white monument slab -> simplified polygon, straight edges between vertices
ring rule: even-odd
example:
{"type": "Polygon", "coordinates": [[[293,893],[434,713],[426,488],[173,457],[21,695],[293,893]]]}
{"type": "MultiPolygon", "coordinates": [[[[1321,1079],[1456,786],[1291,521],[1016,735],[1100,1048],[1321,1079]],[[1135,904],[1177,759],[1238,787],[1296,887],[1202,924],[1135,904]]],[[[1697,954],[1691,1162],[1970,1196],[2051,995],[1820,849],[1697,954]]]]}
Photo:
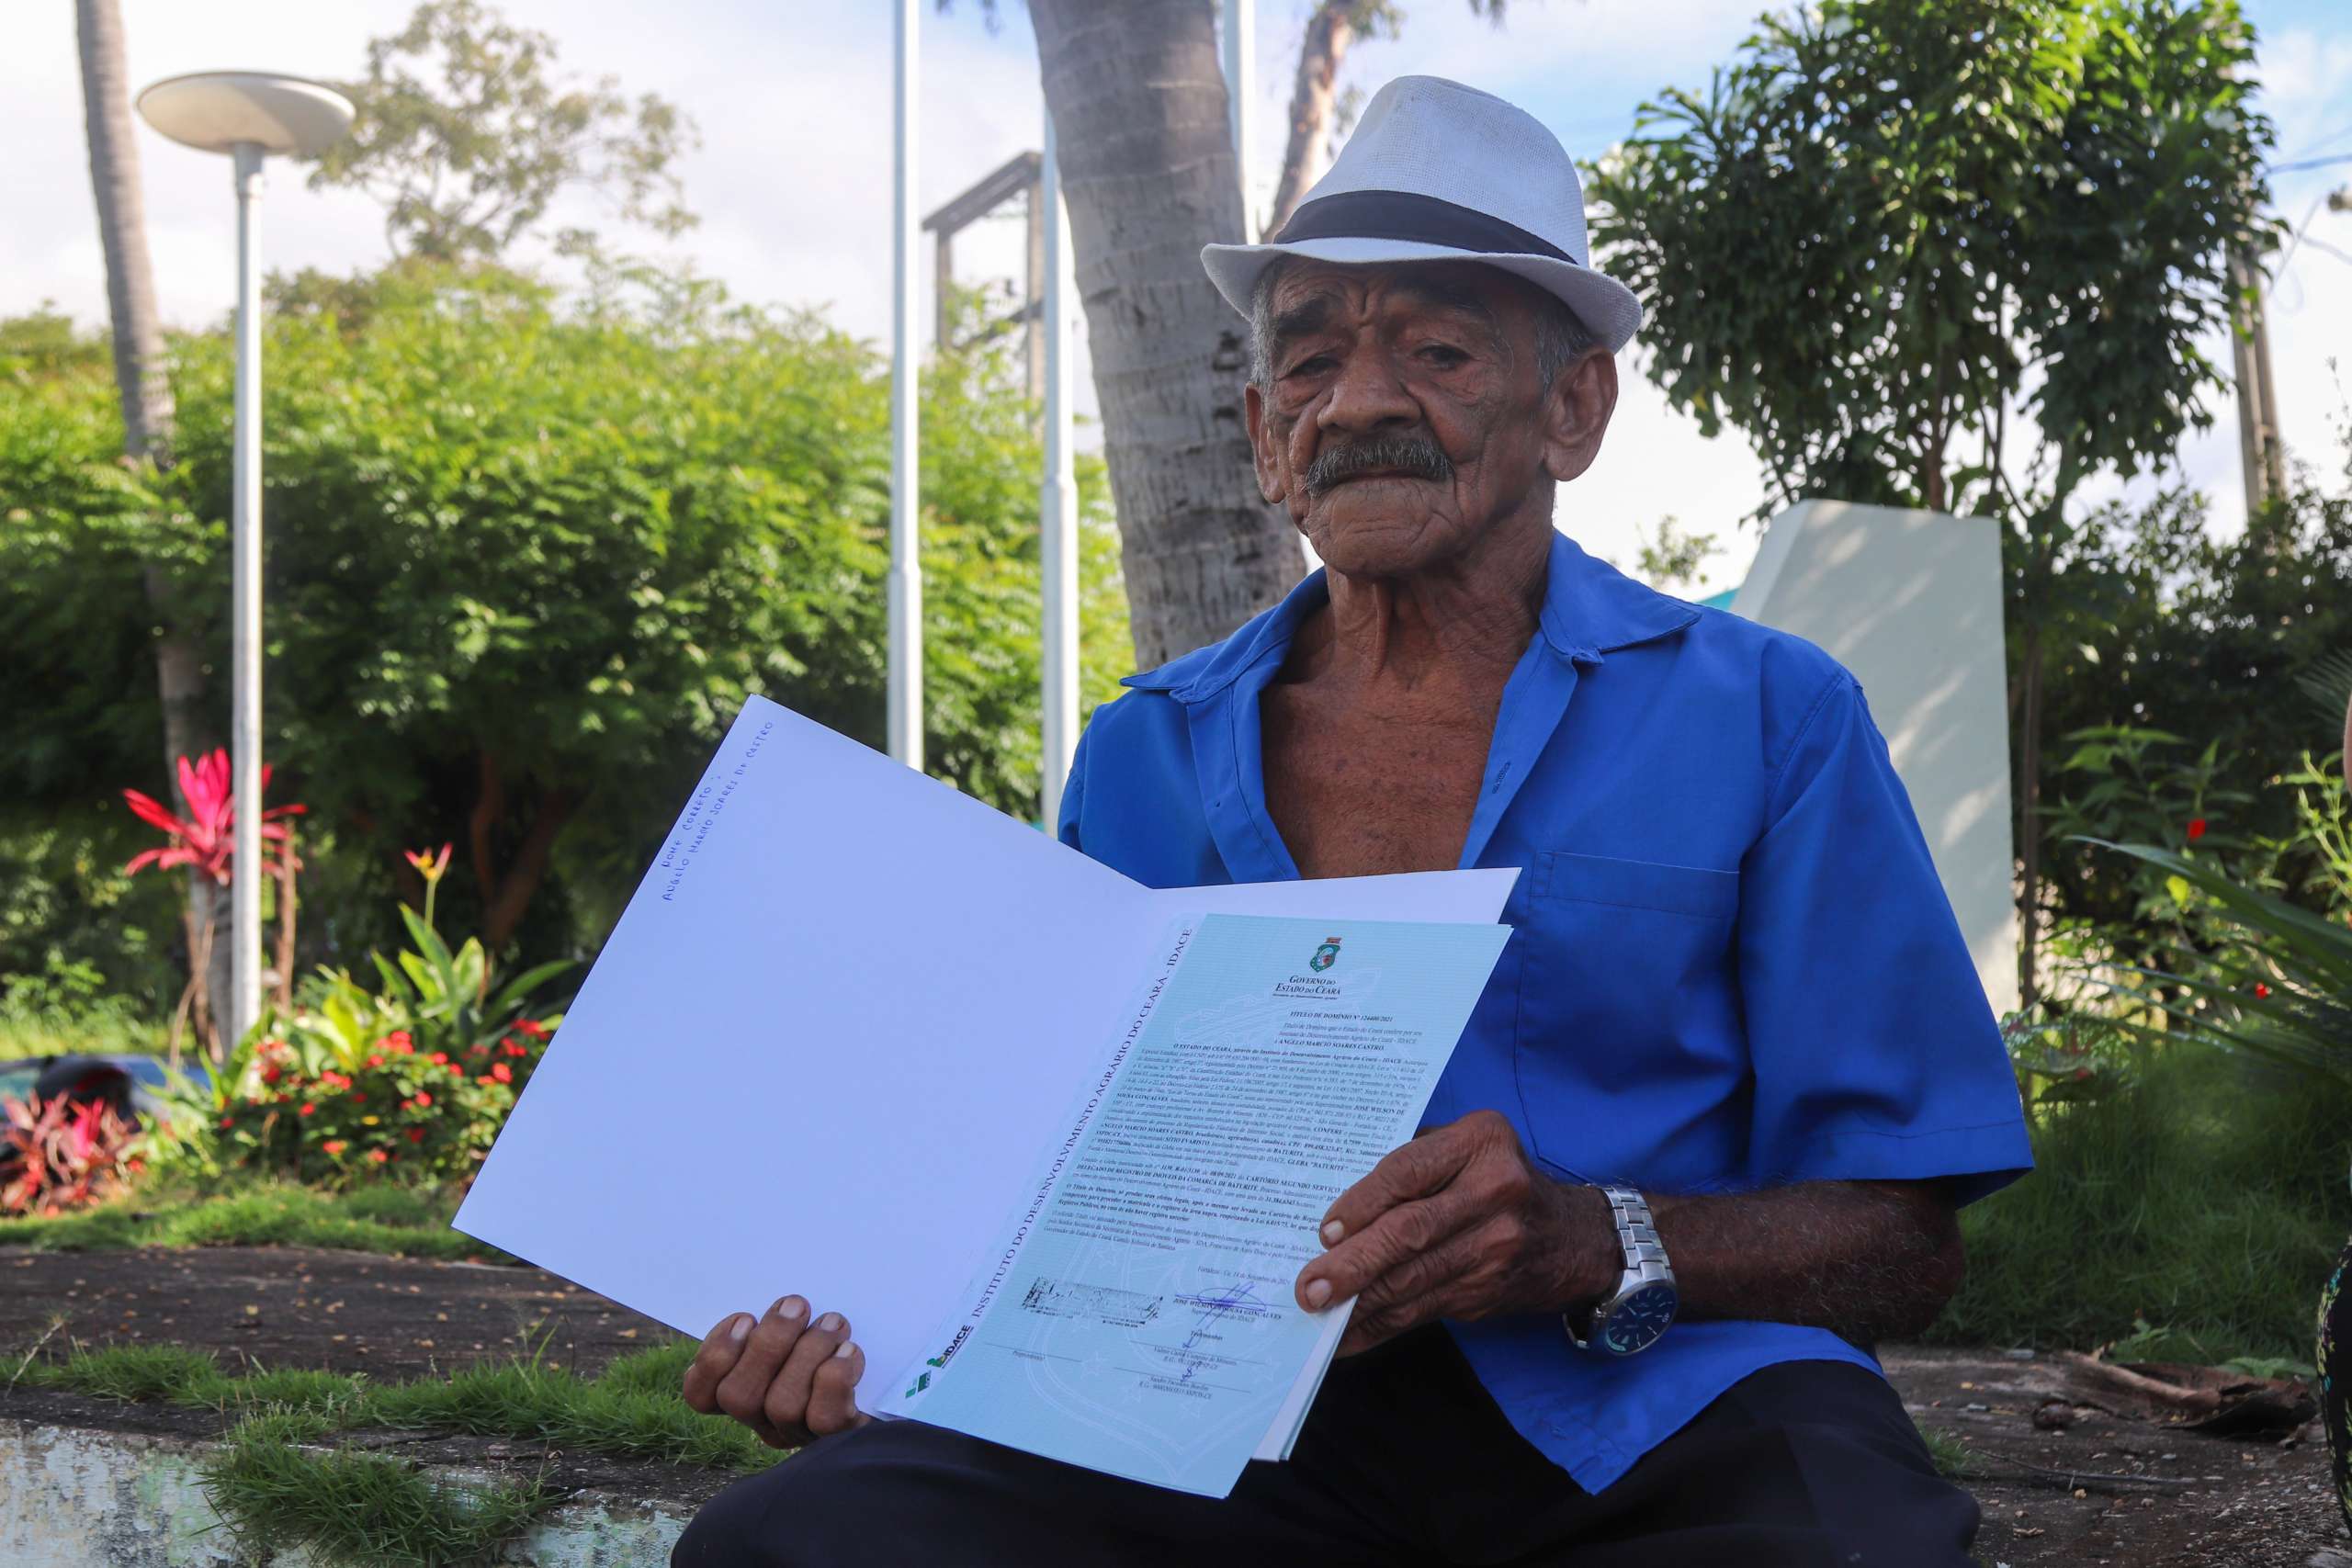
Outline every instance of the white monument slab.
{"type": "Polygon", "coordinates": [[[1733,613],[1813,641],[1844,664],[1859,680],[1905,784],[1994,1010],[2005,1013],[2018,1005],[2018,956],[2000,536],[1992,519],[1808,499],[1782,512],[1769,524],[1752,570],[1729,606],[1733,613]]]}

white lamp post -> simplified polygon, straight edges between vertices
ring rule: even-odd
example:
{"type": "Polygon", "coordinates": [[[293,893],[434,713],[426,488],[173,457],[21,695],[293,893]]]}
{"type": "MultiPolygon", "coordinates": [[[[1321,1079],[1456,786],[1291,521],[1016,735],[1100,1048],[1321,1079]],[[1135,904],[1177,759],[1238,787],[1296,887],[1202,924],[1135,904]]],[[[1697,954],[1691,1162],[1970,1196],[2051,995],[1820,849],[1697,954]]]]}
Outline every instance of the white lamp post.
{"type": "Polygon", "coordinates": [[[1250,177],[1250,142],[1254,129],[1254,0],[1223,0],[1223,65],[1228,86],[1230,126],[1242,198],[1242,239],[1246,243],[1255,238],[1251,207],[1253,197],[1250,177]]]}
{"type": "Polygon", "coordinates": [[[892,476],[891,556],[886,582],[888,652],[886,732],[888,754],[920,772],[923,767],[922,591],[919,552],[918,359],[913,341],[918,317],[916,192],[918,156],[916,117],[919,100],[919,0],[898,0],[894,7],[893,359],[891,387],[892,476]]]}
{"type": "Polygon", "coordinates": [[[1072,359],[1069,331],[1071,257],[1058,170],[1057,146],[1050,112],[1046,117],[1044,154],[1037,197],[1042,205],[1045,259],[1041,305],[1045,333],[1044,441],[1045,468],[1041,488],[1043,827],[1049,835],[1057,831],[1061,799],[1078,739],[1079,643],[1078,525],[1072,421],[1072,359]]]}
{"type": "Polygon", "coordinates": [[[331,87],[305,79],[261,73],[217,72],[169,77],[145,87],[136,101],[141,115],[160,133],[185,145],[232,156],[238,210],[238,270],[233,439],[232,785],[235,808],[232,900],[232,989],[226,1010],[231,1043],[243,1038],[259,1017],[262,770],[261,465],[258,264],[253,214],[266,154],[314,156],[345,135],[355,112],[349,101],[331,87]]]}

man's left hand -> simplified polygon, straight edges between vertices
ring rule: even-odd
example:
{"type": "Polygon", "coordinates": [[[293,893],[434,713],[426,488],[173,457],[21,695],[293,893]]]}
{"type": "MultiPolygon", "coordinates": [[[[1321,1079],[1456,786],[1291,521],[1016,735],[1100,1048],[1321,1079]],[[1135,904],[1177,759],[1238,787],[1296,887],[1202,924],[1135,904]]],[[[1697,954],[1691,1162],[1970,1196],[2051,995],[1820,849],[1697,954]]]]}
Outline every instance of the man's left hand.
{"type": "Polygon", "coordinates": [[[1497,1111],[1481,1111],[1422,1134],[1393,1152],[1333,1203],[1321,1228],[1328,1252],[1301,1270],[1296,1297],[1309,1311],[1360,1298],[1337,1354],[1348,1356],[1439,1318],[1476,1319],[1505,1314],[1559,1310],[1606,1291],[1616,1275],[1600,1280],[1613,1255],[1604,1205],[1591,1190],[1563,1185],[1532,1168],[1511,1122],[1497,1111]]]}

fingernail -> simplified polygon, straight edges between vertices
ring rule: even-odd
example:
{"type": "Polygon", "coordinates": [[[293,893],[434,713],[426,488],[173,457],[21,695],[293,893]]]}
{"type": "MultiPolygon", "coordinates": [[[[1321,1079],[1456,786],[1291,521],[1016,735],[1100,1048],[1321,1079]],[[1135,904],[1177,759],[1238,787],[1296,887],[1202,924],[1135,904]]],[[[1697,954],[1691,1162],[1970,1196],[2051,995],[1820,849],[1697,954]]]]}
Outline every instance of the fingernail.
{"type": "Polygon", "coordinates": [[[1306,1289],[1306,1298],[1311,1308],[1320,1308],[1329,1300],[1333,1288],[1328,1280],[1317,1279],[1309,1282],[1306,1289]]]}
{"type": "Polygon", "coordinates": [[[854,1342],[850,1340],[844,1340],[834,1354],[834,1359],[847,1359],[856,1353],[856,1347],[854,1342]]]}
{"type": "Polygon", "coordinates": [[[729,1331],[729,1337],[731,1343],[741,1344],[752,1330],[753,1320],[747,1314],[738,1314],[731,1322],[729,1331]]]}
{"type": "Polygon", "coordinates": [[[797,1320],[806,1316],[809,1303],[797,1294],[789,1294],[778,1300],[772,1311],[780,1319],[797,1320]]]}
{"type": "Polygon", "coordinates": [[[1335,1246],[1345,1234],[1344,1225],[1335,1219],[1324,1224],[1319,1233],[1323,1241],[1327,1247],[1335,1246]]]}
{"type": "Polygon", "coordinates": [[[844,1326],[845,1321],[839,1313],[830,1312],[817,1321],[816,1327],[825,1332],[837,1332],[844,1326]]]}

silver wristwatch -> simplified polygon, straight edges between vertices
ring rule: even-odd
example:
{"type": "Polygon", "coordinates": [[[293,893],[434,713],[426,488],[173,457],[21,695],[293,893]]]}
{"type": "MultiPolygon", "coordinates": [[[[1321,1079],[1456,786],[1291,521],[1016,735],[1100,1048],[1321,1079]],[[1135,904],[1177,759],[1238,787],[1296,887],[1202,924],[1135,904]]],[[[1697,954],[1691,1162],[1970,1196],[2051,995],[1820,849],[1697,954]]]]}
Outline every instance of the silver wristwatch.
{"type": "Polygon", "coordinates": [[[1638,1191],[1627,1187],[1605,1186],[1599,1189],[1610,1204],[1623,1250],[1624,1269],[1613,1291],[1587,1314],[1563,1313],[1563,1324],[1571,1340],[1579,1350],[1597,1349],[1618,1356],[1634,1354],[1657,1342],[1674,1320],[1679,1303],[1675,1278],[1645,1201],[1638,1191]]]}

